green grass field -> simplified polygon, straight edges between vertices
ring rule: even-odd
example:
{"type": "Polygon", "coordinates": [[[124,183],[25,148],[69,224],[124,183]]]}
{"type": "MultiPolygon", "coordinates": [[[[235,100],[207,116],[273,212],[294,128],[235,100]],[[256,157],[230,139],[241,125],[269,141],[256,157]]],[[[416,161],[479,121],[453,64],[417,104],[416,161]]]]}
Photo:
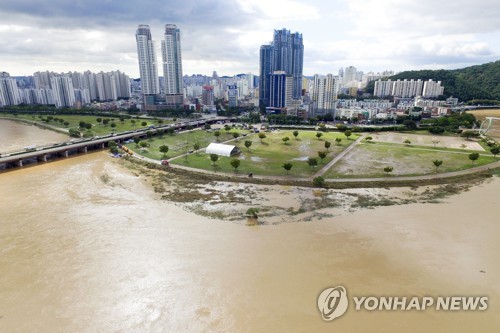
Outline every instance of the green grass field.
{"type": "Polygon", "coordinates": [[[494,162],[495,158],[492,156],[485,156],[481,155],[473,164],[468,158],[469,152],[458,152],[445,149],[430,148],[428,147],[422,149],[411,147],[373,143],[364,143],[357,146],[340,161],[324,174],[326,178],[349,177],[381,177],[385,176],[384,167],[389,166],[394,168],[390,175],[402,175],[409,176],[435,173],[434,160],[442,160],[443,164],[438,169],[439,173],[456,171],[465,169],[494,162]]]}
{"type": "Polygon", "coordinates": [[[230,131],[220,130],[220,135],[218,141],[214,135],[214,131],[208,132],[201,130],[194,130],[173,135],[165,134],[161,136],[155,136],[150,139],[142,139],[150,145],[143,150],[134,143],[125,144],[126,146],[134,151],[138,154],[146,157],[158,160],[165,159],[169,159],[183,154],[190,150],[194,150],[194,144],[198,143],[201,148],[204,148],[213,142],[222,142],[233,139],[233,132],[237,132],[241,135],[248,132],[235,129],[230,131]],[[168,153],[165,155],[158,150],[163,145],[167,145],[169,149],[168,153]]]}
{"type": "MultiPolygon", "coordinates": [[[[290,162],[293,166],[289,173],[289,177],[308,177],[316,172],[356,139],[358,135],[352,135],[350,140],[347,140],[343,133],[325,132],[319,141],[315,136],[317,132],[304,131],[300,131],[296,140],[291,131],[276,131],[264,133],[267,137],[261,141],[257,134],[244,138],[239,138],[237,142],[233,141],[232,143],[241,149],[242,154],[238,157],[241,162],[240,166],[237,170],[238,173],[247,174],[251,172],[256,175],[270,175],[283,176],[287,173],[281,166],[285,163],[290,162]],[[329,140],[332,144],[327,155],[322,164],[318,156],[318,151],[325,151],[324,142],[329,140]],[[308,157],[317,157],[319,165],[312,169],[307,163],[308,157]],[[247,149],[244,144],[245,139],[252,141],[251,149],[247,149]],[[283,136],[291,138],[286,145],[282,140],[283,136]],[[334,144],[337,137],[342,139],[339,145],[334,144]]],[[[191,167],[219,172],[235,172],[230,163],[233,158],[225,157],[219,157],[215,169],[212,165],[209,154],[203,153],[197,154],[192,154],[188,157],[187,161],[183,158],[175,159],[173,163],[191,167]]]]}
{"type": "MultiPolygon", "coordinates": [[[[126,119],[122,122],[119,117],[90,116],[78,115],[57,115],[50,115],[59,119],[63,119],[63,122],[57,121],[43,122],[49,125],[66,129],[71,128],[78,128],[80,121],[92,124],[92,128],[90,129],[94,134],[99,136],[112,133],[113,131],[112,123],[116,124],[114,131],[115,133],[143,128],[147,126],[159,124],[158,120],[140,118],[138,119],[126,119]],[[103,123],[99,124],[96,119],[98,118],[108,119],[109,123],[105,126],[103,123]],[[64,122],[70,123],[65,127],[64,122]],[[143,122],[147,122],[145,126],[142,125],[143,122]],[[135,121],[135,124],[131,121],[135,121]]],[[[40,116],[36,115],[20,114],[14,117],[17,119],[25,119],[33,121],[41,122],[40,116]]],[[[163,124],[171,123],[171,121],[163,121],[163,124]]],[[[87,130],[81,130],[82,133],[87,130]]],[[[42,117],[47,118],[47,115],[42,117]]]]}

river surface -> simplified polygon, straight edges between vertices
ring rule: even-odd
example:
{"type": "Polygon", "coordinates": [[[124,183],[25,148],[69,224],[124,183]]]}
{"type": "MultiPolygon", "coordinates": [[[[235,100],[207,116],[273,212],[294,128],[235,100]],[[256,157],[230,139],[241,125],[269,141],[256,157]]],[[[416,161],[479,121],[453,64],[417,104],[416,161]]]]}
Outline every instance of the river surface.
{"type": "Polygon", "coordinates": [[[24,147],[34,145],[39,146],[45,144],[52,144],[69,140],[69,136],[56,132],[52,131],[28,124],[19,122],[0,119],[0,154],[15,151],[23,150],[24,147]]]}
{"type": "Polygon", "coordinates": [[[355,211],[317,221],[266,226],[247,226],[198,216],[170,203],[158,200],[145,179],[132,174],[103,151],[0,174],[0,332],[500,332],[500,270],[499,177],[438,204],[413,204],[355,211]],[[346,288],[349,296],[489,296],[487,311],[357,311],[350,303],[347,313],[331,322],[323,321],[317,307],[317,298],[323,289],[340,285],[346,288]]]}

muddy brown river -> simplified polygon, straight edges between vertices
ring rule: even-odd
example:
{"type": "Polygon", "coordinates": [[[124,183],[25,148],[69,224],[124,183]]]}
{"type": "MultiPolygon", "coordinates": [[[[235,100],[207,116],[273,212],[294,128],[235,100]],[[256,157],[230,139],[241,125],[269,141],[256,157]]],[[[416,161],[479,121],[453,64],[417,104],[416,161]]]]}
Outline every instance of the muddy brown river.
{"type": "Polygon", "coordinates": [[[500,332],[500,270],[499,177],[438,204],[414,204],[348,212],[318,221],[259,226],[249,226],[197,216],[173,204],[158,200],[144,178],[133,175],[103,151],[0,174],[0,332],[500,332]],[[380,311],[356,310],[352,301],[343,317],[325,323],[317,307],[317,298],[324,288],[344,285],[349,296],[488,296],[488,309],[484,311],[436,311],[431,308],[424,311],[380,311]]]}

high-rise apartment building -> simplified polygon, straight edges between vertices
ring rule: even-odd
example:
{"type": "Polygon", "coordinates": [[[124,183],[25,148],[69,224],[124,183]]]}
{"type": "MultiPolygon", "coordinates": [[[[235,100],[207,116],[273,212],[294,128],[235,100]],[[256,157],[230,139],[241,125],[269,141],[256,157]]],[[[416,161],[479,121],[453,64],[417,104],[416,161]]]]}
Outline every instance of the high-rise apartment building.
{"type": "Polygon", "coordinates": [[[66,76],[52,76],[51,79],[51,84],[54,100],[56,107],[73,107],[75,104],[75,95],[72,81],[70,77],[66,76]]]}
{"type": "MultiPolygon", "coordinates": [[[[273,103],[271,100],[271,90],[274,89],[270,81],[272,75],[276,72],[282,72],[287,76],[291,77],[290,81],[292,86],[291,95],[292,99],[300,99],[302,95],[302,84],[303,62],[304,50],[302,34],[297,32],[293,33],[286,29],[274,30],[274,37],[271,45],[262,45],[260,51],[260,87],[259,96],[261,105],[266,107],[275,105],[277,100],[277,96],[273,96],[273,103]]],[[[279,100],[284,100],[286,96],[282,96],[279,100]]],[[[286,90],[278,90],[284,93],[286,90]]]]}
{"type": "Polygon", "coordinates": [[[175,24],[166,24],[165,27],[164,38],[161,42],[162,49],[163,69],[163,73],[165,80],[165,94],[182,94],[183,90],[182,71],[182,59],[181,50],[180,31],[175,24]]]}
{"type": "Polygon", "coordinates": [[[154,43],[152,37],[149,25],[139,25],[136,34],[137,50],[138,54],[139,70],[141,81],[142,95],[156,95],[160,93],[157,65],[154,43]]]}
{"type": "Polygon", "coordinates": [[[331,74],[325,76],[316,74],[314,77],[314,86],[313,90],[312,99],[315,104],[316,113],[319,115],[323,115],[327,113],[333,113],[335,109],[335,103],[339,87],[338,83],[338,79],[331,74]]]}
{"type": "Polygon", "coordinates": [[[17,84],[15,79],[10,77],[6,74],[5,76],[0,77],[0,106],[6,106],[17,105],[21,103],[21,98],[17,84]]]}

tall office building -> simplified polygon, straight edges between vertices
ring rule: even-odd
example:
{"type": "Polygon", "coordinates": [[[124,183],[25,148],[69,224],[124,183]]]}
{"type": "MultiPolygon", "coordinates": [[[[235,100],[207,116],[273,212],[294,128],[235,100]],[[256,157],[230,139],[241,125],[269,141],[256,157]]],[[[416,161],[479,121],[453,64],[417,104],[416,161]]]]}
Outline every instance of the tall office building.
{"type": "Polygon", "coordinates": [[[293,77],[289,75],[284,71],[275,71],[270,76],[270,98],[269,107],[277,109],[285,108],[290,105],[292,101],[293,89],[293,77]]]}
{"type": "Polygon", "coordinates": [[[151,33],[149,25],[139,25],[136,34],[137,49],[138,55],[139,69],[141,81],[142,93],[144,95],[156,95],[160,93],[157,65],[154,43],[152,39],[151,33]]]}
{"type": "Polygon", "coordinates": [[[270,90],[270,76],[272,73],[272,55],[273,47],[270,45],[262,45],[260,48],[260,61],[259,94],[259,104],[261,107],[265,107],[269,106],[270,90]]]}
{"type": "MultiPolygon", "coordinates": [[[[271,102],[270,93],[272,86],[269,81],[274,72],[282,72],[291,77],[292,91],[292,99],[300,99],[302,95],[302,84],[303,62],[304,50],[302,34],[297,32],[293,33],[286,29],[280,30],[275,30],[273,42],[269,45],[262,45],[260,51],[260,100],[262,105],[267,107],[277,103],[271,102]]],[[[280,100],[286,99],[284,95],[280,100]]]]}

